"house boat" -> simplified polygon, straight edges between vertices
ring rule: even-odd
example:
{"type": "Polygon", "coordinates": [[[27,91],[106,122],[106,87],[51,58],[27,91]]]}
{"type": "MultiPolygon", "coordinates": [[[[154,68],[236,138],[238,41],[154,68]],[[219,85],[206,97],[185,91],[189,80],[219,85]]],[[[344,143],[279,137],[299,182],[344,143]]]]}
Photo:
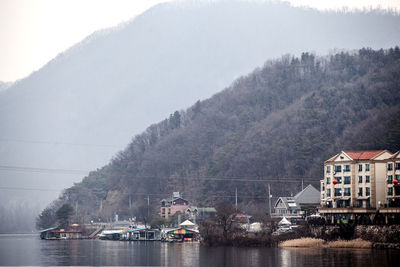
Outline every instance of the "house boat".
{"type": "Polygon", "coordinates": [[[163,237],[162,241],[171,242],[184,242],[195,241],[199,241],[199,232],[198,230],[182,228],[177,228],[179,229],[171,229],[165,232],[164,239],[163,237]]]}
{"type": "Polygon", "coordinates": [[[42,239],[49,240],[57,240],[76,239],[82,239],[83,237],[83,229],[80,227],[73,227],[64,229],[53,227],[55,228],[50,228],[39,231],[41,240],[42,239]]]}

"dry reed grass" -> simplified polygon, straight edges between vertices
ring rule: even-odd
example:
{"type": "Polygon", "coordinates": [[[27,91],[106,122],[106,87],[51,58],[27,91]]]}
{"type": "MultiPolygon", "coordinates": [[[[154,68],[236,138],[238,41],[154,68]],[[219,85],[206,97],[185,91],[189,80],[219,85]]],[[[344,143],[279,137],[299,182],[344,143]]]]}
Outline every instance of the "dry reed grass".
{"type": "Polygon", "coordinates": [[[372,242],[363,240],[360,238],[356,239],[350,240],[340,240],[329,242],[326,245],[327,248],[371,248],[372,246],[372,242]]]}
{"type": "Polygon", "coordinates": [[[279,247],[321,247],[323,246],[325,242],[323,239],[309,238],[298,238],[300,239],[296,239],[288,240],[284,241],[279,244],[279,247]]]}
{"type": "Polygon", "coordinates": [[[358,239],[350,240],[339,240],[335,241],[327,242],[321,239],[311,238],[301,238],[299,239],[294,239],[285,241],[280,243],[278,247],[300,247],[323,248],[371,248],[372,246],[372,242],[366,241],[359,238],[358,239]]]}

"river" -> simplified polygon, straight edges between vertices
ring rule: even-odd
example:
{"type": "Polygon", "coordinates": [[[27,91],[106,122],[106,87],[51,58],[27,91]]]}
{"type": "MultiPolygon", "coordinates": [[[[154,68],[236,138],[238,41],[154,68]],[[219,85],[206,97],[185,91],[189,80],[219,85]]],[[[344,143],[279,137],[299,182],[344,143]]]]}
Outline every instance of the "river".
{"type": "Polygon", "coordinates": [[[294,248],[244,248],[222,247],[205,247],[198,244],[184,243],[177,243],[173,244],[157,242],[137,242],[94,240],[42,240],[36,235],[0,235],[0,265],[22,266],[31,265],[110,265],[167,266],[204,266],[208,267],[219,266],[333,266],[399,266],[400,258],[400,250],[349,249],[316,249],[294,248]]]}

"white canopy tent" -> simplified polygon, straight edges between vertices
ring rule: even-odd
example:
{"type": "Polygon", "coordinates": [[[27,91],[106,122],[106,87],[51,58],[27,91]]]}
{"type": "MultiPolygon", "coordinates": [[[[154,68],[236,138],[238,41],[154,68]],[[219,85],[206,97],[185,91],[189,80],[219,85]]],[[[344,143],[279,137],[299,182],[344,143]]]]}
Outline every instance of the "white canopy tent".
{"type": "Polygon", "coordinates": [[[283,218],[278,224],[279,225],[291,225],[291,222],[289,221],[284,217],[283,218]]]}
{"type": "Polygon", "coordinates": [[[188,220],[185,221],[180,224],[181,227],[186,228],[195,228],[196,225],[190,221],[188,220]]]}

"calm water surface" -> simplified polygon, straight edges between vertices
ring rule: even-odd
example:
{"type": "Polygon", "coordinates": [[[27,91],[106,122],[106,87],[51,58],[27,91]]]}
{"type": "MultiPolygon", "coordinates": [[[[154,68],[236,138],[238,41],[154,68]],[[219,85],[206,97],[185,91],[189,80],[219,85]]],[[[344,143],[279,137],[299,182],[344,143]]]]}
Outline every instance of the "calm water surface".
{"type": "Polygon", "coordinates": [[[0,235],[0,265],[122,265],[161,266],[204,266],[208,267],[219,266],[349,266],[400,266],[400,251],[394,250],[348,249],[303,249],[295,248],[291,249],[275,248],[239,248],[223,247],[211,248],[189,243],[181,244],[172,244],[156,242],[135,242],[92,240],[66,240],[54,241],[40,240],[37,235],[0,235]]]}

